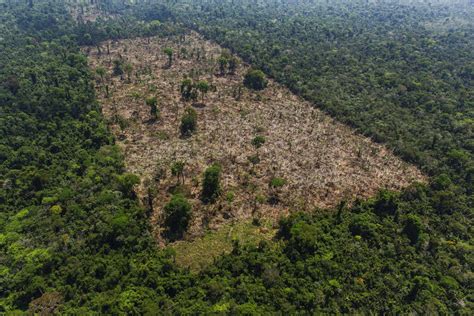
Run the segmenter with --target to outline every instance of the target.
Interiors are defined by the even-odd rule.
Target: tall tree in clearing
[[[168,59],[168,67],[171,67],[172,66],[173,58],[173,52],[172,48],[168,48],[170,47],[164,49],[164,53],[167,55]]]

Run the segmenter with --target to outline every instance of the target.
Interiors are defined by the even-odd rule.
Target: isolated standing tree
[[[116,76],[122,76],[124,72],[123,71],[123,64],[121,60],[114,60],[113,63],[114,64],[113,69],[113,75]]]
[[[222,55],[223,56],[220,56],[218,60],[220,72],[221,75],[224,75],[226,70],[226,68],[229,62],[229,60],[226,56]]]
[[[151,97],[146,99],[146,103],[150,108],[150,115],[153,121],[156,121],[158,118],[157,97]]]
[[[168,57],[168,67],[171,67],[172,66],[173,56],[173,50],[170,48],[166,48],[163,50],[164,52]]]
[[[244,84],[247,88],[255,90],[263,90],[267,85],[267,81],[263,72],[260,70],[250,69],[247,73],[244,78]]]
[[[172,196],[170,202],[165,205],[164,210],[165,219],[164,221],[165,231],[164,235],[168,240],[173,241],[182,238],[187,229],[188,228],[192,213],[192,207],[188,201],[182,194],[177,194]]]
[[[185,111],[185,112],[181,120],[181,124],[180,129],[182,137],[186,137],[190,136],[196,131],[197,127],[197,115],[196,111],[192,108],[188,107]]]
[[[97,75],[100,77],[101,83],[103,86],[104,82],[104,78],[106,74],[106,69],[103,67],[97,67],[96,70]]]
[[[186,79],[184,79],[181,84],[180,90],[182,98],[186,100],[190,100],[192,98],[194,86],[192,80],[188,78]]]
[[[202,186],[202,194],[201,198],[204,203],[210,203],[214,202],[219,195],[221,191],[220,184],[220,179],[221,169],[219,165],[213,164],[205,170],[204,175]]]
[[[201,95],[201,99],[203,103],[204,102],[204,98],[205,96],[208,92],[210,88],[208,81],[202,80],[197,83],[196,88],[200,91]]]
[[[177,177],[177,184],[184,183],[184,169],[185,163],[182,161],[176,161],[178,162],[173,163],[171,167],[171,171],[172,175]]]

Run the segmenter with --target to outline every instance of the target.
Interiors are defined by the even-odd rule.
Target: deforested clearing
[[[102,68],[96,73],[97,93],[107,119],[125,156],[126,168],[143,179],[137,193],[144,199],[152,195],[153,222],[157,239],[161,242],[160,231],[162,208],[169,200],[172,193],[178,191],[184,194],[192,201],[193,209],[192,223],[185,238],[189,239],[200,234],[205,230],[219,227],[223,222],[255,218],[275,219],[294,211],[312,211],[318,208],[335,207],[339,202],[370,197],[383,188],[398,190],[416,181],[425,181],[424,175],[415,167],[402,161],[386,148],[358,134],[348,127],[335,121],[309,103],[293,94],[287,89],[270,79],[266,88],[260,91],[249,90],[241,84],[249,66],[240,61],[234,74],[220,70],[219,58],[225,50],[194,33],[185,36],[144,38],[105,42],[99,47],[85,47],[92,69]],[[216,162],[222,167],[222,193],[214,204],[205,204],[200,201],[202,175],[205,168]],[[180,88],[185,77],[195,82],[206,80],[210,86],[209,92],[192,101],[183,100]],[[181,137],[180,126],[183,113],[191,106],[197,113],[197,130],[189,137]],[[184,162],[183,177],[171,176],[171,166],[176,162]],[[156,97],[157,115],[153,118],[146,100]],[[117,62],[124,66],[123,75],[114,74],[114,66]],[[169,47],[173,53],[171,58],[163,51]],[[278,185],[270,185],[273,179]]]

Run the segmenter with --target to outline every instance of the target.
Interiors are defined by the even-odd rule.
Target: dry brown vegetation
[[[100,55],[96,48],[85,48],[93,68],[104,67],[108,74],[102,79],[97,75],[97,91],[105,115],[123,150],[128,170],[140,176],[143,182],[137,192],[146,200],[148,186],[153,195],[155,234],[160,241],[161,208],[169,199],[171,192],[184,192],[193,204],[193,220],[187,238],[201,234],[206,228],[215,228],[227,221],[261,217],[275,219],[292,211],[336,206],[342,199],[350,201],[357,197],[369,197],[381,188],[399,189],[415,181],[424,181],[424,176],[413,166],[402,161],[384,147],[356,134],[348,127],[335,121],[271,79],[267,88],[259,93],[242,88],[242,79],[249,66],[240,63],[235,74],[219,75],[218,59],[223,49],[193,33],[184,37],[134,39],[103,43],[103,47],[109,45],[110,54],[103,48]],[[211,91],[194,107],[198,114],[198,130],[193,136],[184,139],[180,135],[180,121],[185,108],[193,104],[182,100],[179,89],[181,82],[186,76],[195,80],[206,80],[216,89]],[[199,200],[202,174],[206,167],[215,162],[222,166],[222,195],[216,203],[204,206]],[[125,74],[121,77],[112,75],[113,61],[121,59],[133,66],[129,77]],[[184,184],[178,184],[178,178],[171,176],[170,166],[177,161],[185,161]],[[158,97],[159,120],[152,121],[145,98]],[[270,189],[269,184],[273,177],[285,178],[287,184],[279,189]],[[168,57],[162,52],[166,46],[174,50],[174,60],[171,67],[167,66]],[[265,137],[265,143],[258,150],[251,142],[257,134]],[[277,195],[279,200],[276,204],[269,203],[269,195]],[[155,180],[158,170],[165,171],[159,182]]]

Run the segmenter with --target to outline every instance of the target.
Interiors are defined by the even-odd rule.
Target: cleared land
[[[161,212],[164,204],[169,201],[172,192],[184,192],[192,202],[194,215],[187,239],[199,236],[208,229],[214,229],[226,223],[254,218],[276,219],[293,211],[332,207],[344,199],[350,201],[358,197],[369,197],[381,188],[400,189],[415,181],[425,181],[424,177],[418,169],[400,160],[389,150],[356,133],[348,127],[335,121],[271,79],[267,88],[259,93],[242,87],[243,76],[249,67],[241,62],[234,74],[220,75],[218,59],[224,49],[193,33],[184,37],[132,39],[103,43],[100,52],[95,48],[83,48],[89,57],[92,68],[104,67],[106,75],[97,76],[97,91],[105,115],[123,150],[128,170],[140,176],[143,182],[138,191],[142,198],[147,196],[147,186],[154,192],[152,220],[158,242],[163,242],[160,233]],[[199,201],[202,174],[206,167],[216,162],[222,166],[222,195],[215,204],[205,205]],[[196,104],[182,100],[180,92],[181,81],[186,77],[195,80],[206,80],[215,88]],[[180,137],[180,122],[185,109],[193,105],[198,114],[198,130],[191,138]],[[185,161],[184,184],[177,185],[177,177],[171,176],[170,166],[177,161]],[[159,120],[151,121],[150,108],[144,101],[150,97],[158,97]],[[114,59],[130,65],[122,76],[113,76]],[[286,184],[278,189],[269,188],[269,182],[275,177],[286,179]],[[162,51],[167,47],[174,49],[173,63],[168,67],[168,57]],[[255,136],[263,136],[266,142],[258,149],[251,143]],[[166,172],[160,181],[153,180],[160,169]],[[270,203],[269,196],[278,196],[278,203]]]

